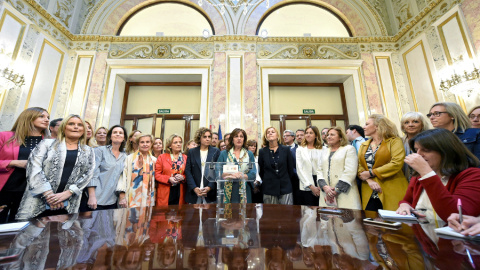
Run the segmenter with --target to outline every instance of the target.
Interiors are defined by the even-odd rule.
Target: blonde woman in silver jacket
[[[77,213],[80,205],[82,191],[90,181],[93,175],[95,162],[95,156],[92,148],[86,145],[86,123],[77,115],[71,115],[62,121],[57,139],[46,139],[40,142],[31,153],[27,165],[27,188],[21,201],[19,210],[16,216],[16,220],[24,220],[35,217],[52,215]]]
[[[345,133],[341,127],[331,127],[327,133],[327,140],[328,148],[324,148],[321,161],[319,164],[317,174],[319,186],[322,190],[320,197],[320,206],[332,206],[342,208],[361,209],[361,203],[356,182],[356,176],[358,164],[358,160],[355,148],[348,144],[348,140]]]

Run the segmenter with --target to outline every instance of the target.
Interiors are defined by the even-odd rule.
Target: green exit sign
[[[315,114],[315,109],[303,109],[303,114]]]
[[[158,109],[158,114],[170,114],[170,109]]]

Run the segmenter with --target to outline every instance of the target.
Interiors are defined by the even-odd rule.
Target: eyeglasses
[[[473,119],[478,118],[476,119],[480,119],[480,115],[477,115],[471,114],[470,113],[469,118],[473,120]]]
[[[449,113],[447,112],[432,112],[434,113],[430,113],[426,115],[429,119],[431,116],[439,117],[442,113]]]

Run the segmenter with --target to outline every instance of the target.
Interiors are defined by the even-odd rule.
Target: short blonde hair
[[[173,140],[176,138],[180,138],[183,143],[183,139],[180,135],[176,134],[172,134],[166,141],[165,146],[165,151],[166,153],[171,154],[173,153],[171,149],[171,145],[173,144]]]
[[[136,139],[135,137],[135,142],[138,146],[140,139],[140,138],[147,137],[149,137],[152,143],[153,146],[154,139],[152,135],[150,134],[145,134],[141,133]]]
[[[469,128],[471,128],[471,123],[468,117],[463,110],[458,104],[451,102],[437,102],[431,106],[430,111],[433,107],[438,106],[444,106],[446,111],[453,119],[454,128],[453,133],[457,132],[457,130],[461,130],[463,131]]]
[[[327,134],[331,131],[329,130],[333,130],[337,131],[338,134],[340,138],[340,146],[345,146],[349,144],[346,134],[342,127],[336,126],[328,129]]]
[[[379,114],[373,114],[369,116],[369,120],[370,119],[374,120],[374,124],[377,128],[377,131],[381,138],[386,139],[394,137],[399,137],[398,131],[396,126],[393,122],[383,115]]]
[[[422,113],[418,112],[406,112],[402,117],[400,121],[401,125],[401,129],[404,134],[405,132],[405,130],[404,125],[406,121],[411,120],[416,120],[421,122],[422,124],[422,129],[419,131],[422,132],[429,129],[430,129],[429,123],[425,116]]]
[[[87,126],[85,122],[80,116],[75,114],[72,114],[67,117],[63,119],[59,127],[58,136],[58,142],[62,142],[65,138],[65,130],[68,123],[72,118],[77,118],[81,120],[84,130],[83,134],[82,135],[79,139],[79,143],[82,145],[87,145]]]
[[[269,142],[266,137],[267,135],[267,131],[270,129],[274,129],[278,136],[277,140],[279,145],[281,144],[280,141],[280,135],[278,131],[275,127],[271,126],[266,128],[263,135],[262,140],[263,145],[268,146],[269,146]]]

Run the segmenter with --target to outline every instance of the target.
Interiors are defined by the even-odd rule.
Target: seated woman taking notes
[[[479,161],[465,146],[455,134],[445,129],[436,129],[422,132],[410,140],[410,147],[416,152],[405,157],[405,162],[415,170],[417,174],[411,180],[404,198],[400,203],[396,213],[404,215],[415,213],[422,217],[425,213],[427,218],[438,219],[437,216],[444,221],[453,213],[457,213],[457,201],[461,198],[463,214],[478,216],[480,212],[480,176]]]

